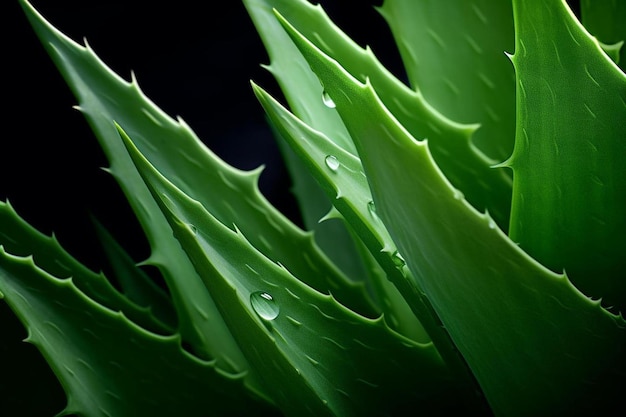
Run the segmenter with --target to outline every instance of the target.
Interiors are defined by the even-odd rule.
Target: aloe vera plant
[[[0,293],[9,307],[2,322],[20,321],[68,398],[60,415],[111,416],[158,415],[447,415],[451,413],[505,416],[596,414],[623,409],[626,370],[626,285],[623,235],[626,231],[626,76],[623,69],[626,3],[581,1],[579,19],[564,0],[386,1],[377,9],[388,25],[403,61],[407,81],[398,77],[333,23],[322,7],[303,0],[242,0],[271,60],[265,68],[274,76],[285,98],[283,103],[252,79],[250,90],[264,111],[289,169],[305,227],[300,227],[268,202],[257,186],[261,170],[243,171],[230,166],[209,149],[183,120],[169,117],[143,93],[135,76],[128,82],[107,67],[88,45],[80,45],[52,26],[25,0],[19,0],[29,21],[78,101],[76,108],[85,116],[108,160],[107,170],[120,185],[149,243],[150,255],[137,263],[100,221],[93,222],[111,261],[111,276],[94,272],[65,250],[55,237],[46,235],[21,218],[8,201],[0,203]],[[144,266],[157,267],[165,284],[156,284]]]

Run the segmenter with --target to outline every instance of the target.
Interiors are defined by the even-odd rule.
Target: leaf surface
[[[242,374],[229,374],[217,369],[214,362],[202,361],[180,348],[180,334],[161,336],[134,325],[123,313],[111,310],[94,301],[76,287],[72,277],[64,278],[55,277],[34,264],[32,256],[14,256],[0,246],[0,293],[29,331],[27,340],[38,348],[60,381],[68,396],[67,405],[60,415],[74,414],[103,417],[148,415],[161,416],[178,415],[200,416],[207,412],[220,414],[229,413],[248,413],[272,409],[261,401],[252,399]]]
[[[515,54],[512,59],[517,72],[518,106],[518,121],[515,150],[509,164],[514,170],[514,193],[512,204],[510,237],[541,263],[557,272],[565,270],[572,281],[588,296],[602,298],[604,307],[614,306],[616,311],[626,311],[626,259],[623,248],[626,231],[626,136],[626,76],[615,63],[606,56],[595,39],[587,33],[563,0],[539,1],[514,2],[517,38]]]
[[[580,9],[581,21],[587,30],[596,37],[605,51],[610,54],[612,58],[623,70],[626,66],[626,48],[623,46],[626,41],[626,25],[623,24],[626,20],[626,3],[619,0],[598,1],[588,0],[580,0]]]
[[[334,24],[319,5],[314,6],[304,0],[288,1],[286,5],[284,1],[272,3],[278,12],[282,15],[322,51],[339,62],[354,77],[364,83],[367,78],[378,92],[381,100],[413,136],[419,139],[428,138],[436,161],[454,185],[466,195],[468,200],[480,210],[488,209],[498,224],[503,228],[508,228],[510,207],[511,180],[508,170],[491,167],[502,161],[488,157],[472,144],[472,138],[478,126],[454,122],[432,106],[419,91],[412,90],[387,70],[378,60],[370,48],[363,48],[350,39],[343,31]],[[353,153],[352,148],[340,144],[331,132],[317,125],[316,121],[309,121],[309,115],[303,116],[295,110],[296,115],[312,127],[322,132],[349,152]],[[290,86],[298,91],[297,86]],[[315,102],[321,101],[314,97]]]
[[[0,243],[8,252],[18,256],[32,256],[34,263],[40,268],[53,275],[66,278],[71,277],[76,287],[98,303],[114,311],[122,312],[132,321],[139,326],[161,334],[172,334],[174,329],[165,322],[156,317],[147,307],[138,305],[116,289],[102,273],[96,273],[86,267],[64,250],[54,236],[47,236],[34,228],[18,215],[9,203],[0,202],[0,223],[2,227],[0,234]]]
[[[273,14],[272,8],[278,6],[286,8],[294,14],[307,18],[311,5],[305,1],[263,0],[244,0],[244,5],[269,55],[271,63],[264,66],[276,79],[292,111],[297,114],[317,129],[326,133],[334,141],[345,149],[354,152],[354,146],[336,111],[323,103],[323,88]],[[275,136],[293,183],[292,190],[298,202],[305,228],[315,232],[315,240],[323,251],[354,281],[367,283],[369,271],[361,260],[352,236],[341,220],[331,219],[320,221],[328,212],[332,206],[331,202],[278,134]],[[343,298],[340,293],[336,296]]]
[[[287,415],[384,415],[407,404],[429,407],[428,397],[450,390],[455,385],[432,344],[418,344],[389,329],[383,318],[369,319],[350,311],[331,297],[316,291],[300,281],[281,265],[271,261],[252,246],[240,232],[226,227],[214,217],[197,201],[184,194],[155,170],[126,137],[126,143],[137,166],[171,223],[177,237],[186,249],[243,350],[281,410]]]
[[[510,157],[513,148],[515,125],[515,77],[512,66],[504,53],[512,51],[514,44],[513,20],[511,0],[469,0],[439,1],[385,0],[379,10],[390,26],[407,72],[411,86],[422,94],[431,105],[447,117],[458,122],[480,124],[480,128],[472,135],[472,143],[489,157],[501,162]]]
[[[398,265],[397,248],[376,213],[369,188],[359,159],[341,148],[320,132],[316,131],[297,118],[260,87],[253,83],[253,88],[268,117],[298,158],[298,162],[311,172],[333,204],[335,209],[351,226],[355,233],[367,248],[370,255],[384,272],[384,276],[371,276],[383,304],[383,311],[388,321],[400,332],[407,336],[412,334],[420,341],[430,341],[430,336],[425,334],[421,324],[407,308],[407,302],[400,297],[392,282],[412,294],[416,291],[407,277],[408,272]],[[412,305],[418,315],[425,307],[420,305]],[[430,319],[422,316],[421,319]]]
[[[157,266],[161,271],[170,291],[178,315],[181,335],[197,355],[220,358],[219,365],[225,370],[236,372],[247,370],[247,362],[225,325],[212,300],[179,244],[172,236],[170,227],[142,181],[120,140],[114,121],[124,125],[138,146],[167,177],[203,203],[229,228],[239,219],[238,225],[253,244],[275,260],[280,262],[314,287],[326,292],[332,287],[347,305],[352,300],[367,313],[373,313],[373,307],[363,302],[361,290],[350,282],[315,245],[312,235],[299,229],[269,203],[261,194],[257,185],[261,170],[241,171],[229,166],[204,146],[191,129],[181,120],[174,120],[164,113],[143,94],[134,78],[128,83],[110,70],[89,47],[82,47],[52,27],[28,3],[23,2],[25,11],[57,66],[79,100],[79,107],[94,131],[111,164],[107,169],[120,184],[145,232],[152,250],[150,258],[143,263]],[[300,262],[303,257],[309,262]]]
[[[619,391],[624,388],[626,324],[622,318],[611,314],[579,292],[565,276],[553,273],[532,259],[504,234],[488,215],[476,211],[450,184],[431,156],[428,141],[416,141],[393,116],[378,97],[371,84],[358,81],[289,25],[284,24],[315,72],[322,80],[353,137],[367,177],[378,213],[414,275],[417,284],[425,293],[461,353],[471,368],[496,415],[532,415],[603,409],[622,406]]]
[[[176,122],[167,116],[142,93],[135,81],[128,83],[108,68],[89,47],[79,45],[64,35],[43,18],[26,0],[19,0],[34,30],[79,102],[78,108],[85,116],[110,163],[108,170],[119,183],[144,231],[152,250],[149,263],[159,268],[169,288],[178,317],[179,329],[183,341],[189,345],[197,355],[206,358],[220,358],[218,366],[230,372],[240,372],[246,369],[245,360],[225,326],[211,299],[179,244],[173,237],[170,228],[135,169],[117,133],[113,120],[128,121],[129,128],[144,140],[144,146],[158,152],[157,144],[147,139],[178,142],[185,139],[193,141],[194,135],[187,127]],[[185,158],[194,158],[184,153]]]

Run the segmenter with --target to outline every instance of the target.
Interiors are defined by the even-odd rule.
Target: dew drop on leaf
[[[370,215],[374,220],[379,221],[381,221],[380,220],[378,216],[375,204],[373,201],[369,201],[367,204],[367,209]]]
[[[328,168],[332,171],[337,171],[340,165],[339,161],[338,160],[335,156],[331,155],[327,155],[325,159],[325,162]]]
[[[254,311],[264,320],[270,321],[275,319],[279,314],[279,307],[272,296],[269,293],[261,291],[258,291],[251,293],[250,298],[251,305]]]
[[[324,92],[323,90],[322,96],[322,100],[325,106],[332,109],[336,108],[336,105],[332,99],[325,90]]]
[[[368,212],[373,216],[377,215],[376,214],[376,209],[375,204],[373,201],[369,201],[367,204]]]

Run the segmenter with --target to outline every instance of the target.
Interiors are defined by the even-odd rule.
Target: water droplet
[[[373,216],[376,216],[376,209],[375,204],[373,201],[369,201],[367,204],[367,208],[369,213]]]
[[[369,201],[367,204],[367,209],[371,217],[376,221],[380,221],[380,219],[378,216],[376,207],[374,202],[373,201]]]
[[[454,191],[454,198],[458,200],[463,200],[465,198],[464,194],[460,190],[456,189]]]
[[[335,156],[331,155],[327,155],[325,159],[325,162],[328,168],[332,171],[337,171],[340,165],[339,161],[338,160]]]
[[[257,314],[263,319],[269,321],[274,320],[279,314],[279,307],[272,296],[266,292],[259,291],[253,292],[250,296],[250,300],[252,307]]]
[[[392,259],[397,268],[401,268],[405,266],[406,264],[406,262],[401,254],[397,251],[395,251],[392,255]]]
[[[336,105],[332,99],[325,90],[322,94],[322,99],[325,106],[332,109],[336,108]]]
[[[192,233],[197,234],[197,227],[194,225],[190,223],[189,222],[188,226]]]

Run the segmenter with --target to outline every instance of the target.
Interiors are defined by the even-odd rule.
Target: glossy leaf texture
[[[136,305],[117,306],[110,301],[121,297],[109,289],[96,294],[101,301],[107,292],[109,300],[104,305],[89,296],[103,276],[87,276],[80,265],[60,249],[55,239],[47,238],[30,228],[19,234],[25,246],[19,248],[5,240],[0,247],[0,294],[25,326],[28,333],[26,341],[37,347],[52,369],[67,394],[67,405],[59,415],[73,414],[95,416],[131,416],[147,413],[153,415],[193,414],[202,409],[218,413],[239,413],[268,412],[273,409],[265,401],[251,396],[245,380],[245,374],[228,374],[216,368],[216,361],[203,361],[180,348],[180,334],[158,334],[139,325],[146,325],[144,320],[137,322]],[[10,224],[21,228],[28,227],[7,204],[2,203],[3,229]],[[20,249],[34,247],[35,253],[26,254]]]
[[[421,344],[406,338],[390,329],[383,318],[368,319],[342,306],[333,297],[318,292],[298,279],[280,264],[274,263],[253,247],[235,225],[234,230],[223,225],[201,204],[183,193],[157,171],[137,150],[128,136],[120,131],[139,170],[172,226],[175,234],[190,257],[235,337],[270,394],[283,413],[290,416],[351,415],[383,415],[411,407],[430,409],[440,406],[440,394],[453,391],[457,383],[448,372],[438,353],[431,343]]]
[[[108,170],[120,184],[144,229],[152,248],[151,256],[144,263],[159,267],[166,281],[179,317],[179,325],[183,340],[190,344],[197,354],[223,358],[219,363],[228,371],[242,371],[247,369],[246,361],[226,328],[214,304],[180,246],[171,234],[171,230],[133,166],[121,142],[113,121],[124,124],[144,153],[152,156],[153,163],[175,180],[177,184],[211,208],[224,224],[231,226],[237,218],[246,219],[238,222],[240,228],[257,247],[298,274],[300,278],[328,293],[331,287],[339,299],[370,315],[376,315],[376,309],[367,300],[361,287],[348,280],[316,246],[311,235],[299,229],[267,202],[258,190],[257,183],[260,170],[244,172],[227,165],[203,145],[190,128],[181,120],[176,121],[165,114],[142,93],[135,78],[129,83],[107,68],[89,47],[80,46],[55,29],[24,2],[24,8],[56,64],[79,99],[79,108],[90,123],[111,163]],[[300,262],[303,257],[309,262]]]
[[[603,305],[616,313],[626,310],[626,264],[623,237],[626,233],[626,167],[623,162],[626,158],[626,74],[607,57],[596,40],[588,33],[563,1],[538,1],[514,2],[516,29],[516,50],[512,59],[517,73],[517,125],[515,150],[508,164],[515,171],[510,236],[525,250],[544,265],[557,272],[564,270],[573,282],[588,296],[602,299]]]
[[[132,120],[134,129],[142,132],[141,137],[153,139],[170,137],[181,137],[193,142],[194,137],[184,124],[180,124],[168,117],[145,97],[135,81],[128,83],[104,65],[90,48],[79,45],[64,35],[50,24],[27,1],[20,1],[25,13],[50,56],[77,98],[78,108],[85,116],[96,136],[110,164],[107,169],[119,183],[144,231],[151,247],[151,256],[146,262],[159,268],[167,284],[178,319],[178,326],[182,339],[199,356],[209,359],[221,357],[219,366],[230,372],[243,372],[246,368],[245,360],[225,328],[219,314],[177,241],[171,235],[171,230],[136,172],[119,138],[112,120]]]
[[[383,103],[371,83],[358,81],[336,61],[321,51],[286,22],[285,26],[333,100],[355,142],[379,214],[415,277],[417,285],[423,290],[474,373],[495,413],[505,415],[524,415],[554,411],[601,408],[619,403],[618,387],[623,385],[625,332],[623,319],[608,312],[575,288],[565,276],[553,273],[526,254],[498,228],[489,215],[475,210],[451,185],[429,152],[429,142],[413,138]]]
[[[509,157],[513,147],[515,123],[515,77],[512,65],[507,58],[505,52],[512,52],[514,45],[514,34],[512,4],[510,0],[458,0],[445,2],[433,0],[420,1],[404,0],[385,0],[379,10],[389,24],[402,57],[411,87],[422,93],[429,103],[444,115],[458,122],[480,124],[480,128],[473,134],[472,143],[489,157],[501,163]]]

